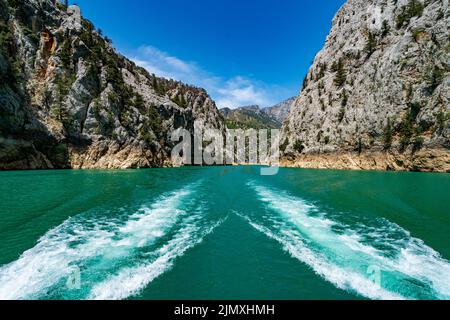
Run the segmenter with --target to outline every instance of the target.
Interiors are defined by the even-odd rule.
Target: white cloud
[[[231,79],[224,82],[221,87],[217,89],[219,96],[217,100],[217,104],[222,107],[223,106],[238,106],[251,105],[256,104],[262,106],[268,106],[273,104],[265,89],[251,81],[240,76]]]
[[[179,80],[185,83],[205,88],[214,100],[219,108],[227,107],[232,108],[253,104],[257,104],[263,107],[269,106],[275,104],[290,96],[285,88],[267,84],[238,75],[227,79],[213,74],[205,70],[194,62],[188,62],[160,50],[151,46],[142,46],[129,55],[134,62],[157,76]]]

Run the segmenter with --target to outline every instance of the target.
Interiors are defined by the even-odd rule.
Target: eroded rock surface
[[[83,18],[77,5],[67,9],[48,0],[0,1],[0,169],[90,168],[129,168],[163,166],[170,166],[170,153],[173,146],[169,136],[173,130],[182,127],[192,132],[197,119],[203,128],[223,129],[223,121],[214,103],[205,90],[151,75],[115,51],[109,40],[87,20]]]
[[[295,102],[283,129],[282,148],[286,158],[286,165],[351,169],[359,166],[344,160],[339,155],[348,154],[365,169],[422,170],[432,171],[431,162],[436,171],[449,171],[448,159],[449,155],[450,81],[449,0],[348,0],[335,16],[331,30],[324,47],[317,55],[305,79],[301,93]],[[366,163],[366,159],[389,159],[384,161]]]

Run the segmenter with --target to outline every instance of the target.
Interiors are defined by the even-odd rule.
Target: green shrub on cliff
[[[390,26],[387,20],[384,20],[382,24],[382,37],[385,37],[389,34],[390,30]]]
[[[286,149],[289,144],[289,140],[287,137],[282,144],[280,146],[280,150],[281,152],[285,152]]]
[[[65,107],[65,100],[68,94],[73,83],[74,79],[69,77],[65,75],[61,75],[57,80],[56,85],[56,97],[55,102],[52,107],[51,112],[55,118],[61,122],[65,125],[70,125],[71,120]]]
[[[0,54],[6,55],[9,51],[9,49],[12,44],[13,39],[13,35],[6,23],[5,23],[0,20]]]
[[[20,83],[22,76],[22,62],[17,58],[16,51],[16,47],[14,41],[14,37],[13,33],[10,28],[5,22],[0,20],[0,54],[6,63],[6,67],[0,73],[0,87],[8,85],[10,87],[17,93],[21,92],[19,91]]]
[[[424,142],[424,138],[422,136],[418,136],[414,138],[412,145],[412,152],[414,153],[420,150],[423,146]]]
[[[333,70],[335,70],[336,74],[334,79],[334,83],[335,83],[337,87],[341,87],[345,84],[347,77],[346,71],[344,67],[344,65],[342,59],[339,59],[338,62],[333,65]]]
[[[317,81],[324,77],[327,70],[327,64],[325,63],[319,63],[318,67],[319,69],[319,71],[317,73],[316,78],[315,80]]]
[[[348,98],[347,91],[344,89],[342,92],[342,98],[341,105],[342,107],[346,107],[348,102]]]
[[[162,120],[158,112],[156,107],[152,106],[148,108],[147,115],[149,119],[148,123],[151,129],[155,132],[160,132],[162,128]]]
[[[436,89],[442,82],[445,77],[445,71],[441,69],[437,66],[435,65],[430,66],[424,76],[424,79],[428,87],[429,93],[433,93]]]
[[[436,115],[436,119],[435,132],[440,133],[442,133],[445,128],[447,122],[450,118],[450,113],[449,111],[446,115],[442,110]]]
[[[305,146],[304,146],[302,141],[298,140],[296,140],[293,146],[293,148],[296,152],[301,153],[302,153],[305,148]]]
[[[145,102],[142,95],[138,93],[135,93],[133,104],[138,110],[141,110],[145,108]]]
[[[149,145],[155,142],[155,137],[152,133],[152,132],[156,135],[157,135],[161,132],[162,126],[162,119],[161,119],[157,110],[156,107],[152,106],[147,110],[146,116],[147,114],[148,119],[145,120],[139,131],[139,132],[141,139],[145,141]]]
[[[38,45],[40,41],[40,37],[28,27],[26,26],[22,26],[22,30],[24,34],[29,40],[30,41],[36,46]]]
[[[356,148],[359,155],[361,155],[361,154],[363,150],[364,145],[363,144],[362,139],[363,138],[359,137],[357,142],[357,146]]]
[[[176,95],[173,99],[171,99],[174,103],[183,108],[185,108],[187,107],[187,103],[185,99],[183,94],[178,94],[180,95]]]
[[[372,55],[376,48],[377,42],[376,37],[373,33],[369,32],[368,35],[364,49],[368,59],[371,55]]]
[[[409,0],[408,4],[407,5],[402,7],[401,9],[401,13],[397,16],[396,20],[396,24],[397,28],[400,28],[405,25],[409,24],[409,21],[414,17],[418,17],[422,16],[424,8],[424,6],[422,2],[418,0]]]
[[[70,69],[72,60],[73,53],[72,52],[72,46],[70,40],[66,38],[61,45],[61,47],[58,54],[59,58],[60,58],[63,65],[66,69]]]
[[[416,127],[416,119],[420,111],[422,106],[419,102],[413,102],[409,104],[410,109],[405,115],[402,120],[399,127],[400,145],[400,151],[404,151],[408,146],[411,142],[411,139],[418,133],[418,129]]]

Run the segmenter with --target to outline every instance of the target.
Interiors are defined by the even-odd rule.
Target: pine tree
[[[375,50],[377,43],[375,35],[373,33],[369,32],[368,37],[364,50],[366,53],[368,58],[369,57],[370,57]]]
[[[339,87],[341,87],[345,84],[347,76],[344,68],[343,63],[341,59],[340,58],[335,67],[336,71],[336,75],[334,80],[335,84]]]
[[[388,35],[390,31],[390,27],[388,21],[386,20],[384,20],[382,24],[382,37],[384,37]]]

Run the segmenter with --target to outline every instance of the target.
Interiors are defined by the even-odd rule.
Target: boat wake
[[[382,218],[372,222],[361,219],[352,224],[346,224],[344,213],[339,220],[339,214],[324,214],[315,205],[281,191],[261,186],[252,182],[247,185],[255,191],[259,199],[266,207],[267,214],[251,216],[238,214],[247,220],[254,228],[280,243],[293,257],[308,265],[319,275],[339,288],[373,299],[450,299],[450,262],[444,259],[434,250],[426,245],[422,240],[412,237],[409,232],[397,225]]]
[[[67,220],[59,226],[48,232],[39,240],[36,246],[23,253],[19,259],[0,268],[0,299],[123,299],[138,293],[157,277],[171,268],[175,259],[197,244],[222,221],[209,221],[204,218],[203,204],[191,196],[198,185],[189,185],[182,189],[164,194],[151,204],[134,208],[131,214],[124,213],[113,217],[91,217],[85,213]],[[79,288],[74,289],[69,286],[71,278],[79,276]]]
[[[183,255],[188,250],[201,242],[205,236],[209,234],[226,220],[226,218],[219,221],[213,225],[203,229],[197,225],[195,220],[199,217],[193,217],[186,220],[184,227],[180,229],[176,236],[154,253],[156,257],[150,262],[131,267],[124,268],[101,283],[97,284],[93,289],[88,298],[94,300],[117,300],[126,298],[137,294],[156,278],[172,267],[176,258]]]
[[[172,268],[177,260],[211,233],[226,220],[212,208],[198,182],[164,194],[148,203],[125,207],[111,212],[85,212],[69,219],[42,236],[34,247],[24,252],[17,260],[0,267],[0,299],[124,299],[138,295],[157,278]],[[253,212],[235,212],[258,231],[275,240],[293,257],[309,266],[319,276],[341,289],[372,299],[450,299],[450,263],[419,239],[412,237],[408,231],[385,219],[374,219],[330,211],[325,213],[316,205],[282,191],[251,182],[247,185],[255,195],[262,208]]]

